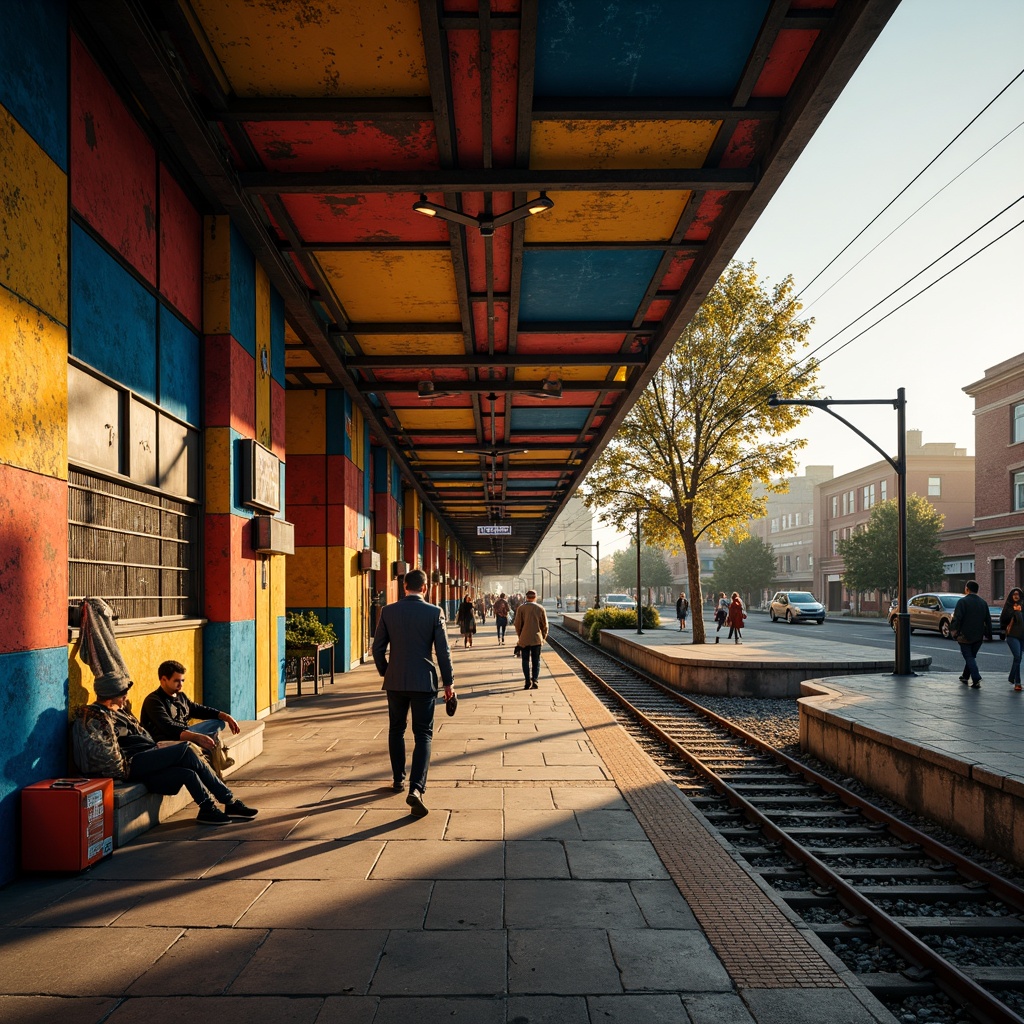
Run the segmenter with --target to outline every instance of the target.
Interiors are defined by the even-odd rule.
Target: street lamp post
[[[541,573],[541,603],[544,599],[544,578],[543,573],[547,571],[553,585],[554,570],[543,566],[538,566],[536,567]]]
[[[563,542],[562,546],[571,547],[581,550],[595,561],[595,581],[596,591],[594,608],[600,608],[600,543],[596,542],[582,545]],[[596,554],[586,550],[589,547],[596,547]],[[577,596],[577,612],[578,610],[578,594]],[[577,557],[577,569],[578,567],[578,555]]]
[[[905,389],[900,387],[895,399],[854,400],[812,399],[781,399],[775,394],[768,401],[768,406],[793,405],[823,409],[858,435],[880,454],[895,471],[897,476],[898,526],[897,536],[897,572],[898,610],[896,622],[894,676],[915,675],[911,670],[909,616],[907,608],[907,574],[908,561],[907,538],[907,511],[906,406]],[[897,412],[898,445],[896,459],[892,457],[858,428],[832,409],[833,405],[891,405]]]
[[[637,590],[636,599],[637,629],[637,635],[643,635],[642,620],[642,609],[641,586],[642,582],[641,573],[641,514],[638,508],[636,515],[637,551],[636,576],[636,586]]]
[[[562,606],[562,558],[556,557],[556,561],[558,564],[559,581],[558,588],[558,606],[559,610],[564,610]]]

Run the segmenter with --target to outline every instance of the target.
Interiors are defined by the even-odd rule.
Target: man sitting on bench
[[[133,683],[125,676],[115,673],[106,673],[93,681],[97,700],[81,709],[73,727],[73,748],[78,770],[89,777],[110,777],[116,781],[139,782],[156,792],[174,794],[184,785],[199,807],[197,821],[203,824],[222,825],[234,818],[253,818],[259,812],[239,801],[186,741],[156,743],[131,712],[127,694]],[[215,800],[224,804],[224,812],[215,806]]]
[[[159,687],[145,698],[140,717],[143,726],[157,742],[184,740],[195,744],[201,748],[217,775],[223,778],[222,771],[234,764],[234,760],[228,757],[219,733],[227,726],[235,736],[241,731],[238,723],[231,715],[218,709],[193,702],[182,690],[186,669],[180,662],[170,660],[161,663],[158,669]],[[196,724],[189,725],[190,719],[200,719]]]

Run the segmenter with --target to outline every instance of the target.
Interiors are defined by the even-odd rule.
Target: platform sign
[[[488,524],[486,525],[477,525],[477,536],[512,536],[512,525]]]

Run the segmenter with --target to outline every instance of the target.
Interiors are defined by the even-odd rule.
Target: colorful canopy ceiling
[[[120,68],[214,209],[227,210],[285,297],[288,321],[287,381],[290,388],[345,387],[370,417],[376,440],[390,446],[484,573],[518,571],[666,354],[896,5],[893,0],[294,0],[77,0],[80,15]],[[511,537],[478,539],[477,525],[512,525]],[[521,208],[544,193],[554,205],[534,215]]]

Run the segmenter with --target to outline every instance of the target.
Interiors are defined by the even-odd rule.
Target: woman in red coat
[[[727,622],[729,626],[728,638],[734,638],[734,642],[738,644],[741,643],[741,629],[746,618],[740,598],[737,592],[733,592],[727,615]]]

